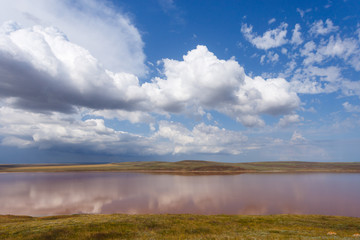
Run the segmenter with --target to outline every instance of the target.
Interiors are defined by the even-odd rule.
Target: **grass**
[[[355,234],[360,233],[360,218],[308,215],[281,215],[259,216],[227,215],[134,215],[115,214],[111,215],[75,215],[44,217],[10,216],[0,216],[0,239],[76,239],[198,239],[353,239],[357,238]],[[337,235],[330,235],[331,231]]]
[[[172,162],[161,162],[157,161],[147,162],[130,162],[99,164],[15,164],[0,164],[0,172],[56,172],[79,171],[126,171],[143,172],[166,173],[191,174],[210,174],[212,173],[219,174],[243,173],[272,172],[353,172],[360,173],[360,162],[324,162],[296,162],[292,161],[286,162],[263,162],[241,163],[226,163],[206,161],[184,160],[186,161]]]

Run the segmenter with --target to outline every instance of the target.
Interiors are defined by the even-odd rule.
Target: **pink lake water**
[[[257,215],[280,214],[316,214],[350,216],[360,217],[360,174],[313,173],[309,174],[250,174],[228,175],[193,176],[144,174],[140,173],[88,172],[86,173],[0,173],[0,214],[6,214],[40,216],[67,214],[90,213],[126,213],[131,214],[164,213],[221,214],[242,214]]]

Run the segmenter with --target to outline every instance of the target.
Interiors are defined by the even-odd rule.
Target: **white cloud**
[[[301,28],[299,24],[296,24],[293,30],[292,29],[293,34],[290,42],[297,45],[301,44],[303,41],[303,39],[302,39],[300,30]]]
[[[266,55],[262,55],[260,59],[260,63],[262,64],[265,62],[265,58],[267,63],[276,63],[279,59],[279,55],[276,53],[272,51],[268,51]]]
[[[126,73],[113,73],[103,68],[102,64],[85,49],[69,41],[62,32],[52,27],[35,26],[30,28],[22,28],[13,22],[8,22],[0,28],[0,72],[1,76],[0,85],[0,97],[11,97],[13,106],[40,111],[50,111],[73,112],[77,106],[87,107],[97,109],[101,108],[116,109],[131,109],[144,98],[135,92],[139,89],[139,82],[136,76]]]
[[[275,22],[276,20],[277,19],[273,18],[269,20],[268,23],[269,24],[271,24]]]
[[[178,123],[164,121],[159,122],[159,129],[156,134],[157,137],[169,139],[172,144],[173,154],[186,153],[214,153],[237,154],[241,153],[248,138],[239,132],[222,129],[216,126],[206,125],[203,123],[198,124],[190,131],[182,125]]]
[[[302,9],[298,8],[296,10],[300,15],[302,19],[304,16],[304,11]]]
[[[262,65],[265,61],[266,55],[262,55],[260,58],[260,62]]]
[[[325,68],[321,68],[313,66],[309,66],[307,69],[307,72],[308,70],[310,76],[316,76],[320,78],[320,81],[332,82],[333,83],[342,81],[341,70],[339,67],[331,66]]]
[[[306,65],[310,64],[314,62],[321,62],[323,59],[324,58],[320,55],[316,54],[316,45],[314,41],[310,41],[306,43],[300,51],[300,55],[305,57],[304,61],[302,62]]]
[[[321,83],[307,79],[303,79],[304,76],[301,74],[295,74],[293,79],[294,79],[291,83],[293,91],[304,94],[310,94],[329,93],[334,91],[332,90],[327,90]],[[300,80],[299,78],[300,75]]]
[[[107,119],[117,119],[121,121],[123,120],[127,120],[132,123],[152,123],[155,121],[154,117],[150,114],[146,112],[138,111],[134,111],[116,110],[111,110],[107,109],[105,110],[98,110],[90,111],[86,114],[88,115],[92,115],[100,117],[103,117]]]
[[[258,114],[282,114],[297,108],[300,101],[295,93],[289,92],[288,83],[284,80],[278,79],[264,80],[245,78],[244,70],[234,59],[220,60],[204,46],[199,46],[183,57],[183,61],[164,59],[163,79],[158,77],[141,85],[135,75],[124,73],[114,73],[103,68],[100,62],[85,49],[69,41],[63,33],[54,28],[46,28],[39,26],[28,28],[21,28],[14,23],[7,23],[2,27],[3,31],[0,35],[0,64],[1,71],[0,96],[6,99],[7,105],[37,112],[46,111],[50,112],[54,111],[67,113],[78,111],[79,106],[95,110],[102,110],[104,115],[124,119],[125,111],[134,112],[126,118],[134,122],[149,118],[149,114],[139,114],[139,112],[164,114],[173,113],[191,113],[206,110],[215,110],[229,115],[249,126],[249,119],[254,119],[260,123]],[[276,97],[267,96],[268,89],[260,89],[265,86],[275,92]],[[272,61],[276,61],[278,54],[270,55]],[[103,112],[107,110],[122,110],[115,113]]]
[[[301,18],[303,18],[306,12],[307,13],[312,11],[312,9],[311,8],[304,10],[303,10],[299,8],[297,8],[296,11],[300,14]]]
[[[197,48],[189,52],[184,56],[182,61],[167,59],[163,60],[164,67],[163,72],[165,79],[158,77],[154,79],[152,83],[146,83],[141,86],[150,98],[154,105],[171,112],[178,112],[185,111],[187,107],[194,105],[206,108],[217,108],[226,103],[233,103],[235,100],[235,92],[243,83],[245,74],[243,69],[234,59],[226,60],[220,60],[204,46],[198,46]]]
[[[2,145],[22,147],[33,147],[43,149],[50,149],[54,148],[88,152],[93,152],[113,154],[131,154],[135,153],[140,155],[147,154],[164,154],[164,151],[156,146],[151,139],[130,133],[119,131],[106,127],[102,119],[90,119],[83,121],[80,120],[78,115],[66,115],[59,113],[50,115],[46,114],[27,112],[23,110],[14,109],[6,107],[0,107],[0,133],[2,136]]]
[[[336,37],[330,36],[329,40],[323,41],[317,46],[314,41],[307,42],[304,46],[300,51],[301,56],[305,57],[303,61],[304,65],[308,65],[316,63],[321,63],[335,57],[339,58],[343,60],[348,64],[354,68],[355,70],[360,71],[360,65],[358,61],[360,58],[360,52],[359,41],[353,38],[347,38],[341,39],[340,35]]]
[[[342,93],[348,96],[355,95],[360,96],[360,84],[356,81],[351,81],[342,76],[342,71],[346,70],[346,67],[335,66],[331,66],[333,60],[342,60],[343,64],[347,64],[357,71],[360,71],[360,43],[358,39],[354,37],[343,38],[339,35],[335,36],[331,36],[327,39],[323,39],[317,44],[313,41],[307,42],[300,51],[300,56],[303,57],[303,66],[296,69],[291,73],[287,72],[283,76],[292,76],[291,81],[292,89],[298,93],[312,94],[325,93],[329,93],[341,90]]]
[[[299,107],[300,100],[295,92],[290,89],[290,85],[286,80],[279,78],[268,79],[266,80],[261,77],[256,77],[253,79],[247,76],[245,77],[245,85],[239,89],[237,93],[239,104],[226,109],[225,113],[231,116],[235,116],[237,120],[248,126],[263,126],[264,122],[259,118],[259,114],[268,114],[275,115],[286,114]]]
[[[344,80],[341,83],[342,91],[345,95],[350,96],[356,95],[357,96],[360,98],[360,81],[356,81]]]
[[[202,123],[198,124],[190,131],[179,123],[160,121],[158,131],[154,132],[152,136],[148,137],[121,131],[117,131],[104,125],[104,120],[100,119],[89,119],[81,121],[76,114],[71,116],[58,113],[50,116],[46,114],[26,112],[6,107],[0,107],[0,133],[2,136],[2,145],[22,147],[33,147],[43,149],[63,149],[87,152],[92,152],[112,154],[138,154],[142,155],[153,154],[161,155],[168,154],[211,153],[240,154],[247,139],[248,138],[239,132],[231,131]]]
[[[353,105],[348,102],[346,102],[342,104],[344,108],[347,112],[359,112],[360,114],[360,106],[356,105]]]
[[[286,127],[292,124],[297,123],[304,120],[303,119],[302,117],[301,117],[297,114],[289,114],[291,115],[286,115],[279,120],[278,125],[281,127]]]
[[[243,24],[241,28],[241,31],[246,39],[255,46],[259,49],[267,50],[268,49],[278,47],[283,45],[287,43],[288,41],[286,38],[287,30],[287,26],[289,26],[285,23],[281,23],[278,28],[266,31],[262,36],[257,36],[257,34],[252,32],[253,27],[250,25],[249,27],[247,24]]]
[[[32,28],[10,28],[7,34],[3,34],[0,43],[2,66],[13,66],[18,68],[3,67],[0,85],[3,99],[0,111],[0,133],[2,137],[2,144],[21,147],[52,148],[63,148],[86,151],[116,154],[158,154],[162,155],[172,153],[215,153],[238,154],[242,151],[241,146],[246,139],[241,133],[203,124],[199,124],[190,130],[179,124],[160,122],[158,132],[154,127],[153,112],[162,114],[196,112],[205,116],[207,110],[214,110],[226,114],[247,126],[263,126],[264,122],[261,118],[262,114],[278,115],[290,113],[299,107],[300,100],[287,81],[281,78],[265,79],[259,77],[251,78],[245,75],[243,69],[234,59],[220,60],[204,46],[199,46],[185,55],[182,61],[163,59],[163,78],[157,78],[140,86],[136,76],[129,74],[111,72],[102,68],[98,61],[84,49],[68,41],[62,33],[55,29],[37,26]],[[104,119],[91,119],[91,115],[108,118],[115,118],[132,122],[148,122],[155,135],[148,137],[115,130],[105,126]],[[74,111],[60,111],[64,108],[74,108]],[[85,115],[90,118],[82,122],[81,117]],[[28,42],[18,41],[25,38]],[[12,74],[4,74],[5,70]]]
[[[300,144],[306,142],[306,140],[301,134],[296,131],[295,130],[290,140],[290,143],[293,144]]]
[[[335,57],[335,56],[345,59],[343,60],[348,60],[349,56],[357,52],[358,52],[358,47],[359,49],[358,43],[359,42],[354,39],[350,38],[345,38],[343,41],[339,36],[335,38],[331,35],[328,42],[320,47],[318,51],[321,54],[325,56]]]
[[[145,57],[143,50],[144,45],[139,32],[127,15],[111,5],[109,2],[97,0],[78,0],[75,5],[72,1],[42,0],[38,0],[31,2],[24,0],[0,1],[0,24],[8,20],[12,20],[17,22],[26,28],[36,25],[40,25],[46,27],[55,27],[65,32],[70,41],[86,49],[108,69],[115,72],[123,72],[132,73],[141,76],[145,74],[147,70],[144,63]]]
[[[339,67],[331,66],[325,68],[321,68],[313,66],[310,66],[306,68],[298,69],[293,76],[291,82],[292,90],[298,93],[312,94],[325,93],[329,93],[334,92],[340,89],[344,80],[341,74],[341,70]]]
[[[324,35],[328,34],[332,32],[336,32],[339,28],[338,26],[334,26],[332,21],[329,19],[328,18],[325,22],[325,23],[321,20],[318,21],[313,23],[309,31],[309,33],[310,33],[316,36],[319,35]]]
[[[158,106],[168,111],[177,112],[182,112],[188,109],[197,109],[200,105],[205,110],[215,110],[233,117],[247,126],[263,125],[263,121],[259,117],[260,114],[270,114],[275,115],[287,113],[299,107],[300,101],[296,93],[290,90],[290,85],[285,79],[264,79],[260,77],[251,78],[245,75],[242,68],[232,59],[226,61],[218,59],[203,46],[199,46],[183,57],[183,61],[164,59],[164,73],[166,79],[156,78],[153,83],[146,83],[142,86],[153,101],[153,105]]]
[[[271,51],[269,51],[267,55],[270,62],[274,63],[278,61],[279,60],[279,56],[278,54]]]
[[[3,99],[0,111],[0,131],[3,145],[23,147],[71,149],[75,151],[85,151],[115,154],[155,154],[162,155],[172,153],[214,153],[239,154],[242,150],[241,146],[247,138],[240,133],[198,123],[191,131],[178,124],[160,122],[158,132],[154,127],[154,120],[151,113],[167,114],[173,112],[183,113],[197,111],[202,115],[206,115],[206,110],[215,110],[228,115],[248,126],[261,126],[265,123],[259,116],[263,114],[279,115],[288,113],[299,107],[300,101],[296,93],[291,91],[289,83],[283,79],[264,79],[260,77],[251,78],[245,75],[243,69],[234,59],[220,60],[204,46],[199,46],[183,57],[183,61],[165,59],[163,72],[165,79],[157,78],[140,86],[138,80],[134,75],[122,73],[114,73],[102,68],[101,64],[84,49],[68,41],[65,35],[56,29],[37,26],[30,28],[18,28],[13,24],[7,24],[1,36],[0,47],[3,70],[0,87]],[[128,120],[133,123],[140,122],[147,122],[153,130],[153,136],[148,137],[115,130],[105,126],[104,119],[94,119],[80,120],[83,115]],[[62,111],[67,108],[74,109],[73,111]]]

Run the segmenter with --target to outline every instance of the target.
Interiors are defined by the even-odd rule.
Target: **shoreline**
[[[273,162],[259,162],[237,163],[228,163],[204,161],[192,160],[187,160],[176,162],[128,162],[97,164],[0,164],[0,173],[11,172],[127,172],[142,173],[165,174],[198,175],[227,175],[251,173],[360,173],[360,162]]]

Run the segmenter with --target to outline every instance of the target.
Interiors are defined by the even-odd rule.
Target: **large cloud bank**
[[[164,121],[159,122],[159,128],[150,136],[144,136],[127,132],[115,130],[106,126],[103,119],[90,119],[83,121],[76,115],[65,115],[58,113],[50,115],[39,113],[24,112],[23,110],[14,109],[6,107],[0,107],[0,133],[2,136],[2,144],[8,146],[15,146],[23,148],[32,147],[43,149],[55,148],[60,150],[92,152],[111,154],[156,155],[187,153],[213,153],[236,154],[240,153],[245,147],[247,139],[243,134],[203,123],[196,125],[191,131],[179,123]]]
[[[36,26],[29,28],[22,28],[14,22],[7,22],[1,27],[0,40],[0,69],[1,73],[0,94],[6,97],[12,97],[11,103],[17,107],[42,111],[54,111],[69,112],[74,111],[74,107],[79,106],[94,108],[126,108],[128,101],[135,101],[127,96],[126,90],[130,86],[135,85],[139,82],[134,75],[123,73],[116,74],[106,70],[86,49],[70,42],[64,34],[55,28]]]
[[[95,0],[78,1],[86,6],[67,10],[69,19],[73,18],[75,13],[82,12],[78,28],[85,27],[88,12],[96,11],[100,17],[95,20],[95,31],[99,31],[99,38],[118,25],[123,32],[121,36],[128,40],[114,52],[121,58],[113,63],[120,63],[116,66],[108,63],[112,58],[99,55],[96,47],[84,44],[82,38],[72,31],[69,20],[51,18],[50,14],[41,11],[41,7],[53,3],[52,11],[68,7],[66,1],[62,3],[40,1],[40,11],[33,10],[31,5],[18,0],[21,6],[29,9],[44,21],[29,15],[25,8],[22,16],[25,20],[25,25],[12,21],[5,21],[0,28],[0,131],[2,144],[8,146],[67,149],[77,149],[114,154],[160,154],[207,153],[240,154],[246,147],[247,137],[240,132],[228,130],[213,124],[198,123],[189,128],[180,123],[164,120],[158,121],[157,116],[170,116],[174,114],[181,114],[211,118],[210,111],[215,111],[228,116],[248,127],[265,125],[261,115],[284,115],[291,116],[300,105],[300,99],[285,79],[281,78],[265,79],[261,77],[250,77],[245,74],[244,70],[234,58],[226,60],[219,59],[204,46],[200,45],[185,54],[181,60],[162,59],[160,75],[140,84],[138,77],[146,72],[143,62],[142,43],[140,35],[127,18],[111,11],[103,4],[95,11]],[[130,120],[132,123],[145,122],[151,125],[152,133],[145,135],[116,130],[107,126],[105,119]],[[109,23],[111,15],[117,17],[110,24],[111,29],[101,30],[101,26]],[[132,40],[134,47],[123,52],[121,48],[127,48]],[[64,27],[70,35],[65,34],[60,27]],[[113,44],[104,40],[104,45]],[[118,37],[108,41],[119,41]]]
[[[286,80],[280,78],[267,80],[257,77],[253,79],[245,75],[243,68],[234,60],[220,60],[204,46],[199,46],[185,55],[182,61],[163,59],[163,77],[157,77],[152,80],[141,85],[135,75],[123,72],[115,73],[104,68],[100,62],[85,49],[69,41],[65,35],[55,28],[36,26],[29,28],[22,28],[14,22],[7,22],[1,27],[0,42],[1,79],[0,93],[12,106],[33,111],[75,112],[76,107],[84,107],[97,110],[110,109],[124,110],[129,112],[136,111],[160,113],[181,113],[194,111],[215,110],[228,115],[248,126],[261,125],[260,114],[270,114],[275,115],[288,113],[295,109],[299,106],[300,101],[296,93],[291,91],[289,85]]]
[[[0,23],[10,20],[17,22],[26,28],[36,25],[47,26],[53,26],[65,32],[70,41],[85,48],[108,69],[117,72],[126,72],[135,74],[141,76],[145,75],[147,70],[144,63],[145,57],[143,50],[144,44],[138,29],[132,23],[129,17],[119,9],[113,6],[108,1],[94,0],[78,0],[74,1],[66,0],[62,1],[54,0],[36,0],[35,2],[26,0],[13,0],[9,1],[5,0],[0,2]]]

